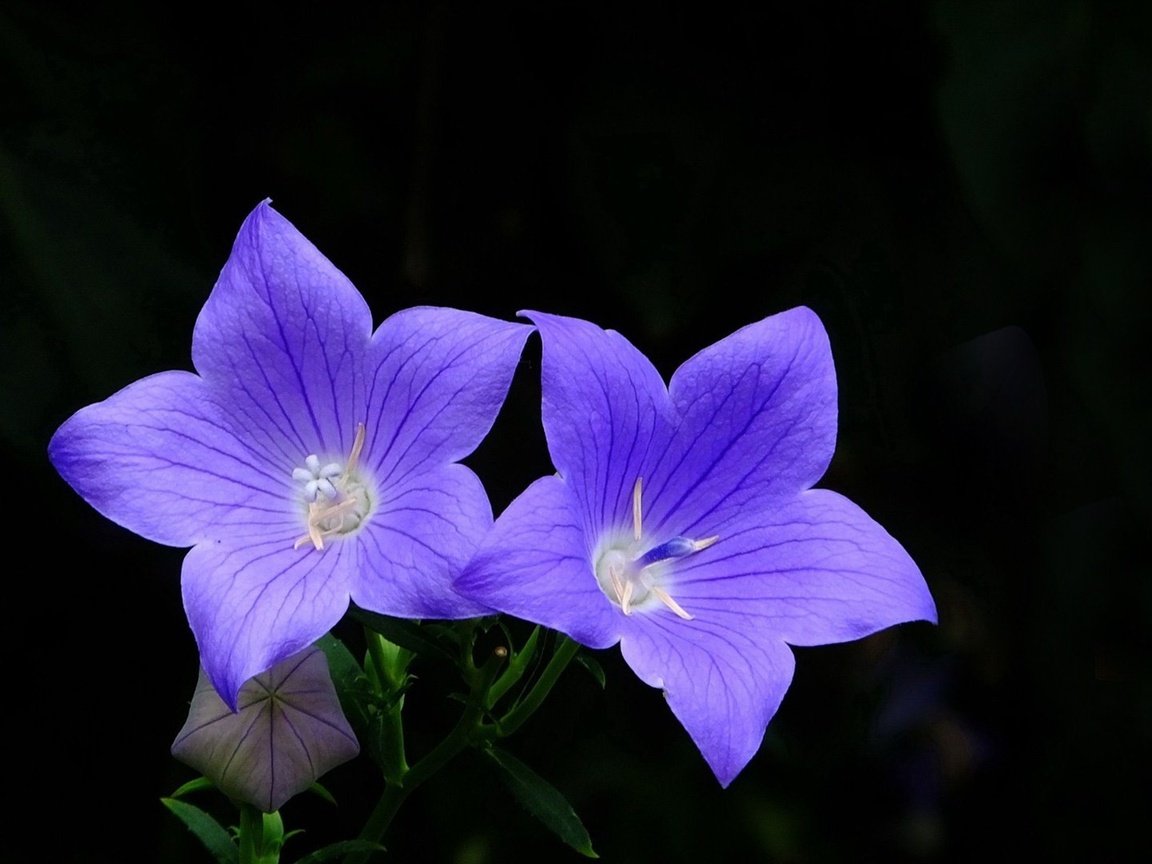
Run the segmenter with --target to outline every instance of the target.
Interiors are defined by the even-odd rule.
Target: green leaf
[[[356,681],[365,674],[353,655],[341,640],[329,633],[319,639],[315,644],[325,655],[328,662],[330,675],[338,691],[355,686]]]
[[[169,797],[174,799],[181,798],[190,793],[204,789],[216,788],[210,779],[202,776],[185,783],[172,793]]]
[[[161,798],[161,802],[195,835],[220,864],[239,864],[239,851],[229,832],[210,815],[196,806],[171,798]]]
[[[576,662],[588,671],[596,681],[602,689],[606,689],[606,675],[600,663],[593,657],[586,653],[582,652],[575,657]]]
[[[558,790],[515,757],[494,747],[483,751],[500,769],[500,776],[520,803],[534,816],[557,835],[562,841],[581,854],[590,858],[599,858],[592,848],[589,835],[572,807]]]
[[[315,864],[348,854],[359,852],[385,851],[385,847],[372,841],[355,839],[336,842],[313,852],[299,859],[295,864]]]
[[[332,805],[337,805],[337,801],[328,789],[318,782],[314,782],[309,788],[309,791],[317,795]]]
[[[317,640],[316,645],[325,655],[328,661],[330,673],[344,713],[366,753],[375,763],[380,764],[379,746],[381,717],[380,712],[382,707],[378,696],[372,692],[367,676],[358,662],[342,641],[329,633]]]
[[[359,608],[353,605],[349,609],[349,614],[364,625],[383,636],[390,641],[419,655],[435,656],[455,666],[456,661],[454,656],[426,634],[420,626],[412,621],[394,618]]]

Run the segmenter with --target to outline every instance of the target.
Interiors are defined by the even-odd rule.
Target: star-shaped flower
[[[603,649],[619,642],[626,661],[645,683],[660,688],[723,786],[729,784],[753,756],[791,681],[795,661],[790,648],[851,640],[900,622],[935,619],[935,604],[915,563],[890,535],[853,503],[832,491],[811,489],[828,467],[836,437],[836,383],[829,343],[818,317],[801,307],[749,325],[692,357],[676,371],[667,387],[651,363],[621,335],[577,319],[528,312],[543,338],[543,423],[556,475],[538,479],[507,508],[456,585],[464,594],[495,608],[567,633],[586,646]]]
[[[271,812],[279,809],[288,799],[310,787],[322,775],[359,754],[359,744],[342,711],[324,654],[314,646],[284,660],[242,685],[235,713],[224,703],[202,669],[185,723],[172,745],[172,755],[201,772],[229,796]]]
[[[491,507],[478,477],[459,461],[484,438],[499,411],[530,327],[452,309],[423,307],[397,312],[373,332],[369,309],[356,287],[266,201],[250,213],[193,330],[192,359],[197,372],[171,371],[149,376],[70,417],[50,441],[49,456],[63,478],[103,515],[150,540],[173,546],[191,546],[181,572],[184,606],[210,680],[233,708],[242,683],[318,639],[342,617],[351,599],[364,608],[402,617],[459,618],[486,611],[455,593],[451,583],[492,523]]]

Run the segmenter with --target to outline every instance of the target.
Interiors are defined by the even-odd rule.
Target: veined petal
[[[491,610],[457,593],[452,585],[492,524],[491,507],[481,482],[467,466],[449,463],[410,476],[403,483],[381,489],[382,498],[355,540],[363,548],[362,564],[352,584],[352,599],[363,608],[395,616],[415,618],[462,618],[489,614]]]
[[[172,755],[201,772],[229,796],[259,807],[268,813],[278,809],[292,796],[310,787],[322,774],[359,754],[359,744],[341,709],[323,653],[311,646],[243,684],[234,713],[221,699],[202,668],[187,719],[172,745]]]
[[[203,380],[190,372],[170,371],[143,378],[101,402],[82,408],[59,428],[49,444],[49,457],[61,476],[102,515],[148,539],[173,546],[190,546],[202,541],[282,529],[294,520],[287,498],[290,478],[278,471],[263,452],[237,437],[228,416],[214,401]]]
[[[762,639],[779,639],[795,645],[818,645],[856,639],[896,624],[916,620],[936,621],[936,607],[919,569],[901,545],[854,503],[829,490],[810,490],[731,525],[721,542],[676,566],[675,598],[699,619],[762,634]]]
[[[243,222],[229,258],[195,325],[192,350],[194,364],[211,388],[229,403],[234,421],[252,441],[282,463],[288,473],[309,453],[347,454],[351,448],[357,424],[364,421],[363,357],[371,331],[371,314],[362,296],[345,276],[280,214],[264,201]]]
[[[620,644],[624,658],[639,677],[651,686],[663,688],[670,707],[690,735],[722,786],[727,786],[757,752],[769,721],[777,710],[792,679],[795,662],[791,650],[781,642],[763,638],[754,631],[699,619],[686,622],[672,616],[652,615],[631,623]]]
[[[429,465],[459,460],[473,451],[491,428],[502,405],[531,327],[449,308],[421,307],[400,311],[386,320],[372,337],[366,362],[368,397],[366,461],[374,466],[378,482],[382,485],[403,481],[407,474],[423,471]]]
[[[608,647],[620,639],[620,616],[597,585],[590,558],[590,552],[580,516],[569,490],[559,477],[551,476],[534,481],[499,517],[485,541],[455,585],[460,592],[507,613],[566,633],[584,645],[595,648]]]
[[[287,530],[243,544],[206,543],[193,547],[183,562],[182,583],[185,611],[199,647],[202,665],[223,699],[234,709],[241,684],[320,638],[337,623],[348,607],[350,577],[361,567],[360,545],[354,539],[333,543],[320,552],[309,547],[294,550],[293,543],[299,533],[298,526],[289,526]]]
[[[723,534],[727,519],[809,488],[823,475],[834,451],[837,421],[835,372],[827,335],[817,316],[803,306],[767,318],[743,328],[696,354],[682,365],[673,376],[668,389],[681,421],[673,444],[664,455],[646,488],[645,505],[653,530],[693,536]]]
[[[651,453],[661,453],[672,431],[673,413],[665,384],[651,362],[620,334],[578,319],[533,312],[522,312],[538,326],[543,342],[542,379],[542,418],[551,458],[580,506],[586,532],[593,535],[604,530],[631,530],[633,484],[645,472]]]

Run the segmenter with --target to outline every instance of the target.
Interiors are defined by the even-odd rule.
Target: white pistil
[[[713,545],[720,539],[718,534],[701,540],[692,541],[694,547],[693,552],[699,552]]]
[[[363,520],[369,503],[364,485],[355,472],[364,444],[366,432],[365,425],[359,422],[349,458],[345,466],[334,463],[321,466],[318,456],[312,454],[305,458],[305,468],[295,468],[291,475],[298,481],[304,483],[304,494],[308,502],[306,525],[307,533],[294,542],[293,548],[298,549],[310,542],[316,550],[323,550],[325,538],[347,533],[357,527]],[[319,497],[318,492],[324,492],[324,498]]]

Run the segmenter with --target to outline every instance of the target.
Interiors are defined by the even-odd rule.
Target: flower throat
[[[694,617],[677,603],[662,584],[668,562],[684,558],[712,546],[720,537],[714,536],[699,540],[678,536],[650,548],[641,554],[637,554],[643,538],[642,521],[642,478],[637,478],[633,490],[633,542],[613,543],[599,555],[595,565],[595,573],[600,589],[626,615],[631,615],[634,609],[646,606],[653,597],[685,621]]]
[[[324,550],[326,538],[342,536],[354,531],[360,527],[373,508],[368,486],[357,470],[359,460],[364,444],[366,431],[364,423],[358,423],[349,459],[343,466],[336,462],[322,465],[316,453],[307,456],[303,467],[298,467],[292,471],[293,478],[303,484],[304,499],[308,502],[306,518],[306,534],[295,541],[293,548],[298,549],[309,543],[317,550]]]

